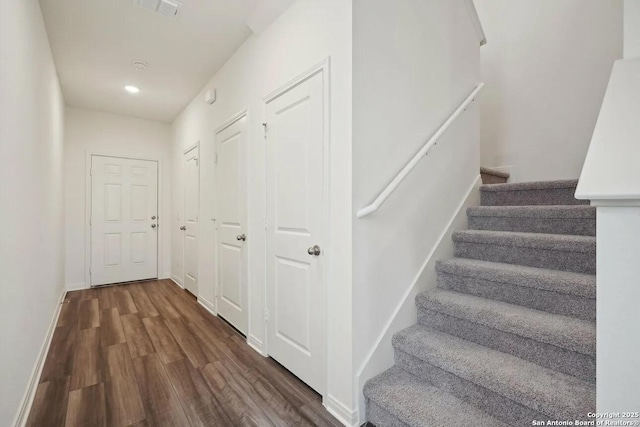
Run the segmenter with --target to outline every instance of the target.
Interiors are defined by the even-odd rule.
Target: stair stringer
[[[437,287],[437,276],[435,265],[438,260],[452,258],[454,254],[454,244],[452,238],[454,232],[461,229],[467,229],[467,208],[480,206],[480,194],[481,178],[479,173],[468,189],[451,218],[435,243],[414,279],[404,293],[402,298],[394,310],[364,361],[356,373],[356,398],[359,403],[358,410],[359,419],[357,425],[361,425],[366,422],[365,400],[363,390],[365,383],[370,379],[392,367],[395,363],[392,339],[394,334],[417,323],[417,310],[415,302],[416,296],[420,293]]]

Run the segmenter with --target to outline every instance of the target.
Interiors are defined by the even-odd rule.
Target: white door
[[[194,295],[198,296],[198,227],[199,205],[199,149],[197,146],[184,153],[184,225],[181,227],[184,233],[184,287]]]
[[[91,265],[90,270],[91,286],[157,278],[158,247],[158,209],[157,198],[158,162],[93,155],[91,159]]]
[[[217,170],[216,175],[217,213],[216,217],[217,233],[216,241],[217,265],[217,313],[241,332],[246,334],[248,319],[247,277],[246,220],[246,192],[244,159],[246,136],[246,115],[216,133],[216,154]]]
[[[323,222],[324,214],[323,196],[324,168],[324,104],[323,77],[321,71],[266,103],[267,127],[267,303],[268,354],[321,394],[324,390],[324,293],[323,261],[324,238]]]

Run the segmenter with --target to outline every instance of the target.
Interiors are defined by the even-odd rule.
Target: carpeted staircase
[[[398,333],[393,338],[396,366],[367,382],[364,389],[368,421],[377,427],[396,426],[531,426],[535,420],[569,420],[586,419],[587,413],[595,411],[595,303],[596,291],[595,268],[595,209],[573,198],[577,181],[482,185],[481,190],[481,206],[468,209],[469,230],[454,232],[455,258],[437,263],[438,288],[421,294],[416,299],[419,323]]]

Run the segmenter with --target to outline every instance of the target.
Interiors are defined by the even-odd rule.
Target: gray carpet
[[[368,381],[365,388],[368,421],[377,426],[443,426],[492,425],[530,426],[533,420],[559,419],[566,420],[586,419],[586,413],[595,410],[595,210],[574,199],[575,180],[531,183],[487,185],[481,186],[482,206],[468,210],[470,230],[456,232],[453,236],[456,258],[437,262],[438,288],[417,296],[418,324],[396,334],[393,339],[396,361],[395,367]]]
[[[506,183],[511,175],[506,172],[499,171],[481,166],[480,170],[482,183],[485,184],[495,184]]]
[[[578,200],[574,197],[577,181],[549,181],[543,182],[504,184],[483,185],[481,188],[481,202],[483,206],[522,206],[545,205],[588,205],[589,201]]]

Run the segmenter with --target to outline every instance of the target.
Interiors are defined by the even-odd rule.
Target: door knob
[[[319,256],[321,253],[321,248],[317,245],[314,246],[309,248],[308,249],[308,254],[314,256]]]
[[[151,217],[152,220],[155,220],[156,218],[155,214],[154,216]]]
[[[181,226],[180,229],[181,230],[183,231],[186,230],[186,226]]]
[[[152,228],[156,228],[156,224],[152,224],[151,227]]]
[[[242,235],[239,235],[235,238],[239,241],[246,241],[246,235],[244,234],[240,234]]]

